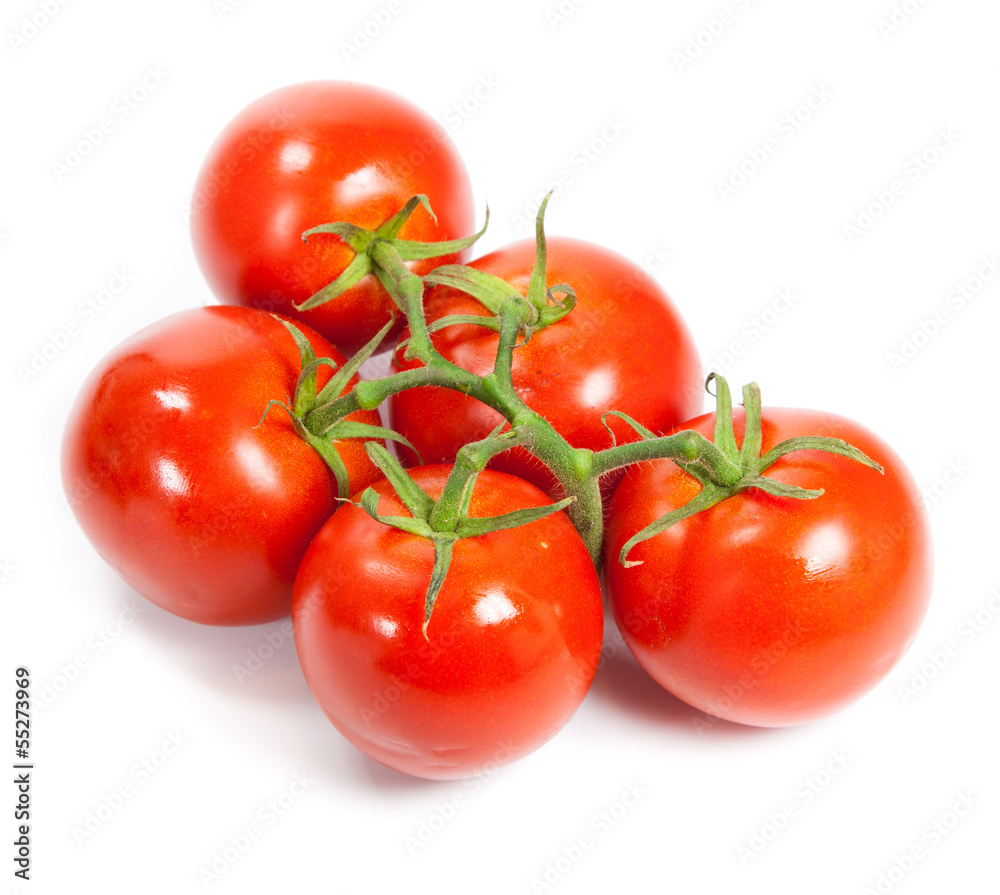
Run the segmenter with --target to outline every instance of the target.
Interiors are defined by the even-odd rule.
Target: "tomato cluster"
[[[462,264],[474,242],[472,190],[463,163],[445,132],[411,103],[378,88],[339,82],[314,82],[286,88],[259,99],[231,121],[207,154],[191,204],[195,256],[222,305],[184,310],[153,324],[110,352],[85,383],[69,416],[63,443],[63,481],[72,509],[98,553],[139,593],[179,617],[214,625],[253,625],[290,615],[305,679],[335,728],[372,758],[408,774],[434,778],[465,776],[528,753],[566,724],[586,694],[599,664],[605,618],[600,565],[614,619],[638,661],[664,688],[703,712],[747,724],[781,727],[834,712],[882,679],[911,642],[925,612],[930,586],[930,537],[914,484],[897,455],[875,435],[850,420],[809,411],[762,409],[752,386],[735,415],[720,377],[716,413],[699,416],[705,389],[695,344],[675,304],[643,269],[608,248],[565,237],[536,236]],[[360,380],[356,370],[381,347],[391,348],[391,371],[379,380]],[[378,408],[386,403],[394,428],[383,428]]]

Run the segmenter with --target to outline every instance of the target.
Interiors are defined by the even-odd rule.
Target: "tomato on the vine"
[[[319,532],[306,554],[296,581],[292,617],[299,659],[312,692],[332,723],[348,740],[378,762],[411,775],[439,779],[469,776],[520,757],[542,745],[566,724],[586,694],[599,662],[603,629],[602,596],[594,564],[572,524],[561,511],[525,525],[458,540],[424,635],[425,600],[434,562],[434,545],[427,539],[378,522],[359,506],[345,503]],[[475,482],[468,515],[471,519],[551,504],[545,495],[524,480],[486,469]],[[439,497],[451,467],[427,466],[411,470],[412,479],[432,498]],[[374,486],[379,495],[378,512],[384,515],[411,515],[385,479]]]
[[[62,466],[64,490],[84,533],[111,567],[140,594],[174,614],[198,622],[221,625],[258,624],[289,614],[295,573],[310,540],[337,507],[338,483],[320,455],[298,435],[289,414],[268,402],[291,400],[302,365],[294,339],[278,318],[250,308],[206,307],[179,312],[142,330],[108,354],[84,384],[71,411],[63,437]],[[359,441],[343,441],[335,446],[346,466],[352,488],[362,488],[380,476]],[[325,339],[301,326],[318,356],[345,360]],[[378,425],[377,412],[360,412],[351,419]],[[319,384],[330,379],[329,367],[319,369]]]
[[[457,239],[472,234],[475,208],[467,172],[450,138],[432,118],[400,96],[373,86],[337,81],[314,81],[281,88],[255,101],[230,121],[212,146],[199,174],[191,206],[191,227],[196,256],[209,285],[223,303],[262,307],[303,321],[350,355],[374,336],[397,310],[390,297],[371,273],[334,300],[300,313],[293,309],[336,278],[355,255],[337,236],[317,233],[304,244],[302,233],[321,224],[344,221],[372,230],[396,214],[412,196],[425,193],[437,220],[420,210],[405,223],[399,237],[424,242]],[[453,256],[410,262],[411,269],[420,275],[440,264],[461,260]]]
[[[612,437],[601,416],[611,409],[628,414],[653,431],[664,432],[700,411],[704,395],[701,364],[688,328],[668,296],[649,274],[625,257],[600,246],[572,238],[550,237],[547,241],[547,287],[565,283],[574,289],[578,303],[564,318],[536,332],[514,351],[513,385],[524,401],[549,421],[573,447],[599,450],[612,445]],[[445,388],[431,386],[407,390],[390,399],[393,427],[408,438],[426,463],[451,461],[462,445],[485,437],[503,420],[497,412],[472,398]],[[491,372],[499,340],[496,332],[470,323],[447,326],[432,335],[433,343],[445,358],[479,376]],[[526,295],[536,255],[534,239],[516,242],[469,263],[471,267],[496,275]],[[477,300],[451,287],[438,286],[429,293],[425,302],[428,322],[450,315],[489,315]],[[535,458],[519,447],[495,457],[490,466],[523,477],[547,491],[553,491],[554,478]],[[635,431],[616,417],[606,421],[619,443],[636,439]],[[420,363],[406,360],[398,347],[393,359],[396,369],[411,369]],[[411,464],[417,459],[405,449],[402,454]]]
[[[779,727],[810,721],[840,709],[879,682],[909,648],[927,608],[932,578],[929,527],[915,484],[899,457],[883,441],[858,423],[815,410],[763,409],[763,452],[788,438],[820,434],[847,441],[885,468],[882,476],[852,459],[814,449],[784,454],[764,473],[769,479],[825,493],[814,499],[792,499],[749,488],[632,546],[627,560],[641,564],[625,568],[618,558],[624,544],[652,522],[688,502],[702,486],[670,460],[631,466],[611,501],[606,532],[605,578],[614,617],[627,644],[645,670],[671,693],[703,712],[743,724]],[[683,425],[711,437],[714,413]],[[742,442],[746,417],[741,409],[733,414],[737,438]]]

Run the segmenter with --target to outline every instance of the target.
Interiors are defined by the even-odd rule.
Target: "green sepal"
[[[425,284],[447,286],[463,292],[474,298],[496,315],[505,300],[512,299],[522,303],[526,299],[511,285],[501,278],[487,272],[464,265],[442,265],[429,273],[422,278]]]
[[[429,623],[440,591],[445,581],[452,557],[455,543],[458,538],[454,533],[436,533],[432,539],[434,550],[434,561],[431,578],[425,598],[424,617],[422,628],[424,639],[429,641],[428,630]]]
[[[295,417],[290,408],[285,403],[278,399],[271,399],[266,406],[260,418],[253,428],[255,429],[260,427],[268,415],[272,407],[276,405],[285,410],[294,422]]]
[[[394,430],[385,427],[344,419],[335,423],[322,434],[332,440],[368,439],[391,440],[402,444],[412,451],[418,457],[418,464],[422,464],[422,459],[420,453],[406,437]]]
[[[576,306],[578,300],[575,291],[569,284],[560,283],[551,287],[546,291],[547,303],[539,310],[539,319],[536,325],[537,330],[553,325],[572,311]],[[555,298],[556,293],[563,293],[564,297],[561,301]]]
[[[339,296],[352,287],[366,275],[372,272],[373,265],[370,256],[365,252],[357,254],[338,277],[300,304],[293,304],[295,310],[301,312],[313,309]]]
[[[489,533],[513,528],[539,521],[564,509],[573,502],[575,498],[567,498],[553,504],[517,510],[496,516],[471,518],[467,517],[460,518],[455,533],[461,538],[481,536]]]
[[[362,509],[374,520],[412,535],[431,541],[434,548],[434,560],[431,577],[425,597],[422,631],[424,638],[428,639],[427,630],[436,601],[449,570],[455,542],[461,537],[457,532],[447,532],[435,531],[428,520],[435,503],[413,480],[396,460],[383,448],[374,442],[366,444],[370,457],[385,475],[400,499],[410,512],[411,516],[381,514],[378,510],[381,495],[371,486],[362,493],[360,503]]]
[[[422,205],[436,223],[437,219],[425,194],[419,194],[410,198],[401,210],[372,231],[347,222],[337,222],[322,224],[304,231],[301,237],[305,243],[312,235],[323,234],[336,236],[355,253],[355,257],[336,278],[303,302],[292,306],[298,311],[310,310],[336,298],[358,283],[366,275],[375,273],[385,289],[395,297],[380,268],[372,259],[373,249],[380,243],[388,243],[402,261],[424,260],[456,254],[472,246],[485,232],[489,219],[489,208],[482,229],[472,236],[439,242],[429,242],[398,239],[398,235],[414,211]]]
[[[346,389],[350,380],[359,370],[362,365],[374,354],[394,325],[394,320],[390,319],[386,324],[335,373],[316,397],[315,404],[318,407],[338,398]]]
[[[824,489],[806,489],[799,486],[790,485],[765,476],[757,476],[746,479],[734,490],[735,494],[752,488],[763,491],[777,497],[799,499],[814,499],[823,495]]]
[[[739,452],[736,443],[732,414],[732,405],[731,394],[728,383],[724,377],[715,373],[710,373],[705,382],[706,390],[711,382],[716,381],[716,412],[713,442],[726,458],[732,462],[738,462]]]
[[[366,452],[373,463],[383,474],[414,518],[428,520],[434,507],[434,501],[409,475],[398,460],[378,441],[369,441],[364,444]]]
[[[602,424],[611,436],[612,444],[616,444],[616,438],[614,433],[606,421],[609,416],[613,416],[622,420],[644,439],[651,440],[657,438],[656,434],[627,414],[619,411],[606,411],[601,418]]]
[[[425,519],[419,517],[394,514],[382,514],[378,512],[378,506],[381,498],[379,493],[372,487],[368,487],[362,494],[360,500],[361,507],[372,519],[386,525],[416,536],[431,540],[434,533]]]
[[[793,451],[819,450],[840,455],[864,464],[882,474],[882,467],[858,449],[843,440],[822,436],[794,437],[778,444],[762,456],[762,416],[759,387],[754,382],[744,387],[745,431],[742,446],[737,449],[733,421],[730,389],[724,377],[713,372],[706,381],[706,388],[714,379],[716,383],[716,414],[713,443],[706,442],[698,457],[688,462],[674,461],[702,484],[702,489],[687,504],[664,515],[634,535],[623,546],[618,559],[626,568],[638,564],[627,560],[627,555],[636,544],[655,536],[681,520],[694,515],[738,493],[752,489],[759,490],[779,498],[798,499],[817,499],[824,494],[823,489],[806,489],[764,476],[763,472],[782,456]],[[614,411],[642,435],[642,429],[623,414]]]
[[[447,315],[428,324],[427,329],[429,333],[438,331],[449,326],[462,324],[479,326],[499,333],[501,326],[500,319],[494,316],[472,315]]]
[[[455,254],[466,250],[476,243],[486,231],[490,214],[487,206],[484,224],[480,231],[468,237],[448,241],[436,242],[424,242],[408,240],[395,240],[393,244],[403,261],[418,260],[423,260]]]
[[[312,447],[316,450],[334,475],[338,488],[338,497],[343,499],[350,497],[350,486],[348,472],[343,460],[333,444],[322,436],[315,435],[307,430],[298,418],[293,417],[299,435]]]
[[[302,237],[303,242],[308,242],[308,237],[317,234],[323,234],[336,235],[357,254],[361,254],[367,251],[376,235],[368,230],[347,222],[335,222],[317,226],[303,232]]]
[[[546,305],[547,292],[546,288],[547,260],[547,247],[544,229],[544,215],[553,191],[551,191],[543,198],[536,215],[535,235],[536,239],[536,256],[526,296],[529,302],[540,312]]]
[[[741,468],[746,469],[759,462],[762,445],[762,414],[760,389],[755,381],[743,387],[745,419],[744,435],[739,454],[739,461]]]
[[[864,464],[881,474],[885,472],[883,467],[858,449],[843,440],[825,436],[805,436],[788,439],[777,445],[767,452],[759,461],[759,471],[763,472],[782,456],[793,451],[810,450],[819,450],[840,455]]]
[[[297,418],[302,419],[313,409],[317,402],[317,374],[320,366],[329,366],[335,370],[339,369],[337,363],[330,358],[316,358],[304,365],[297,381],[293,402],[293,415]]]
[[[426,194],[418,194],[411,197],[399,211],[375,229],[372,237],[391,242],[395,241],[402,228],[412,215],[416,208],[422,205],[434,222],[437,223],[437,218],[432,209]]]
[[[631,537],[623,546],[619,554],[619,562],[626,568],[641,565],[643,561],[628,561],[627,556],[634,546],[659,534],[683,519],[693,516],[728,497],[728,491],[707,483],[689,502],[659,518]]]

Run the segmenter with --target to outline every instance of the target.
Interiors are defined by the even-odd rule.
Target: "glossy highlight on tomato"
[[[562,512],[519,527],[459,540],[424,637],[423,630],[425,598],[433,564],[432,542],[377,522],[358,506],[346,503],[324,526],[306,553],[296,583],[292,618],[297,651],[309,687],[332,723],[349,741],[378,762],[410,775],[438,779],[471,776],[524,755],[542,745],[566,724],[586,694],[599,662],[603,630],[603,605],[597,573],[579,535]],[[515,477],[487,470],[475,482],[469,517],[490,516],[551,503],[537,488]],[[440,495],[450,466],[426,466],[411,470],[412,477],[432,498]],[[379,514],[410,515],[385,480],[374,486],[380,496]]]
[[[749,489],[681,521],[633,547],[627,559],[643,563],[626,569],[618,556],[627,540],[659,517],[689,501],[701,485],[669,460],[631,466],[611,501],[606,532],[605,579],[615,619],[628,646],[645,670],[671,693],[703,712],[747,725],[778,727],[808,722],[841,709],[879,682],[906,652],[924,616],[930,595],[932,568],[929,526],[916,486],[901,460],[883,441],[861,425],[838,416],[802,410],[764,408],[763,452],[790,437],[822,434],[846,440],[884,467],[884,476],[849,458],[814,450],[787,453],[763,474],[787,484],[825,491],[816,499],[796,500]],[[711,437],[714,413],[683,425]],[[745,419],[742,409],[734,412],[737,440],[742,442]]]
[[[514,352],[513,383],[522,400],[547,419],[573,447],[597,450],[612,446],[612,437],[601,418],[610,409],[626,413],[659,434],[701,411],[704,395],[701,364],[688,328],[668,296],[650,275],[625,257],[600,246],[577,239],[556,236],[547,238],[547,286],[568,283],[577,294],[577,304],[568,315],[534,334]],[[498,413],[475,399],[454,391],[432,386],[410,389],[389,400],[394,427],[411,441],[425,463],[450,461],[463,444],[485,437],[503,420]],[[498,342],[497,332],[462,323],[441,329],[431,336],[437,349],[452,362],[480,376],[492,371]],[[471,267],[496,275],[526,294],[535,259],[535,240],[517,242],[469,263]],[[453,288],[436,287],[425,300],[428,321],[455,314],[483,316],[489,312],[474,299]],[[490,466],[523,477],[551,493],[556,481],[537,459],[518,447],[495,458]],[[619,444],[637,439],[636,431],[614,417],[606,421]],[[396,370],[414,367],[398,348],[393,359]],[[417,457],[404,450],[404,457],[413,464]]]
[[[284,325],[270,314],[250,308],[206,307],[179,312],[143,329],[107,355],[84,384],[69,415],[63,439],[62,470],[64,490],[83,531],[105,561],[140,594],[170,612],[192,621],[217,625],[259,624],[289,614],[294,576],[310,540],[337,507],[337,481],[317,452],[297,434],[288,413],[275,406],[263,417],[270,401],[290,401],[301,367],[298,349]],[[337,445],[354,487],[362,488],[380,476],[358,440]],[[302,326],[317,354],[345,361],[322,337]],[[353,419],[378,425],[377,412],[360,412]],[[320,368],[320,384],[329,380],[329,368]]]
[[[397,311],[391,298],[370,273],[335,300],[302,313],[293,309],[336,278],[355,255],[336,235],[316,234],[303,243],[302,232],[323,224],[344,221],[372,230],[394,215],[416,194],[426,194],[437,220],[419,208],[402,228],[400,238],[421,241],[443,241],[469,236],[474,230],[474,204],[467,172],[449,136],[432,118],[405,99],[375,86],[337,81],[315,81],[288,86],[261,97],[238,114],[215,140],[199,173],[191,205],[191,230],[196,257],[209,284],[221,302],[270,309],[306,323],[349,355],[368,342]],[[422,275],[440,264],[462,260],[452,255],[409,263],[412,270]]]

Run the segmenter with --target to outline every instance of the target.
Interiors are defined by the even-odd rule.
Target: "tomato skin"
[[[802,723],[836,712],[880,681],[904,654],[924,617],[930,594],[932,567],[929,527],[916,486],[899,457],[878,437],[851,420],[811,411],[764,408],[763,451],[794,435],[823,434],[847,440],[885,467],[884,476],[851,459],[816,451],[795,452],[780,459],[764,474],[789,484],[826,491],[816,500],[779,499],[756,490],[742,492],[634,547],[628,557],[644,564],[625,569],[618,561],[619,550],[630,537],[660,516],[687,501],[701,486],[667,460],[631,467],[611,501],[606,537],[605,580],[614,617],[628,646],[646,671],[670,692],[701,711],[743,724],[775,728]],[[711,437],[714,413],[684,425]],[[743,409],[734,413],[738,443],[743,440]]]
[[[422,632],[425,596],[433,561],[432,542],[375,522],[359,507],[345,503],[327,523],[307,551],[296,582],[292,618],[299,659],[312,692],[332,723],[347,739],[373,759],[404,773],[437,780],[475,775],[493,763],[504,764],[541,746],[565,725],[586,694],[599,661],[603,629],[602,597],[596,571],[579,535],[562,512],[518,528],[458,541],[424,639]],[[550,502],[544,494],[520,479],[488,470],[477,479],[469,516],[493,515]],[[411,470],[412,477],[433,497],[439,496],[450,466],[430,466]],[[381,496],[379,513],[409,515],[385,481],[374,485]]]
[[[468,175],[452,141],[433,119],[401,97],[373,86],[337,81],[317,81],[292,85],[265,95],[240,112],[224,129],[211,148],[198,177],[192,203],[191,228],[196,257],[213,291],[222,302],[273,310],[306,323],[349,355],[371,339],[396,311],[394,303],[373,275],[368,275],[339,298],[301,314],[292,308],[334,280],[353,258],[353,252],[333,234],[315,234],[304,244],[301,233],[321,224],[344,221],[372,230],[400,210],[413,195],[426,194],[438,221],[418,208],[398,235],[407,240],[436,241],[460,238],[474,233],[474,204]],[[462,260],[452,255],[411,263],[411,269],[422,275],[440,264]]]
[[[528,342],[514,351],[513,384],[524,401],[548,420],[573,447],[599,450],[613,444],[600,416],[609,409],[625,412],[658,434],[701,411],[704,393],[701,364],[688,329],[665,292],[640,268],[622,256],[597,245],[563,236],[547,239],[547,286],[568,282],[578,295],[577,306],[562,320],[533,334]],[[472,398],[437,386],[404,391],[390,400],[393,425],[415,445],[425,463],[449,462],[463,444],[485,437],[502,421],[499,414]],[[499,335],[481,327],[460,324],[440,330],[431,337],[444,357],[479,376],[492,371]],[[534,239],[514,243],[471,262],[472,267],[492,273],[526,294],[535,258]],[[524,449],[514,449],[495,458],[491,466],[527,479],[549,493],[556,493],[554,477]],[[429,321],[451,314],[488,314],[476,300],[454,289],[439,287],[430,292],[425,303]],[[636,433],[619,419],[608,418],[618,443],[637,440]],[[394,356],[395,369],[407,369],[419,364],[405,361],[399,349]],[[402,453],[411,464],[417,458],[405,449]]]
[[[290,401],[302,365],[294,341],[282,324],[268,313],[248,308],[206,307],[177,313],[140,331],[106,356],[84,384],[69,415],[61,448],[64,491],[84,532],[98,552],[127,583],[152,602],[181,617],[206,624],[241,625],[268,622],[289,614],[295,572],[310,540],[337,506],[336,480],[316,451],[297,435],[288,414],[274,406],[258,427],[269,400]],[[357,441],[339,445],[353,487],[363,487],[380,476]],[[323,338],[301,326],[319,356],[342,358]],[[353,418],[378,425],[379,415],[365,412]],[[330,374],[321,370],[321,384]]]

